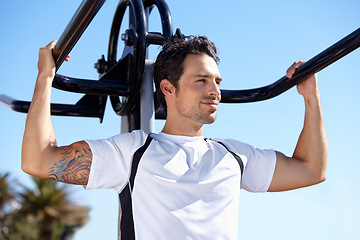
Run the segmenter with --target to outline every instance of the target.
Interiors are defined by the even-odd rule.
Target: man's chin
[[[211,123],[215,122],[216,118],[216,113],[213,113],[213,114],[209,116],[205,119],[204,120],[203,124],[213,124]]]

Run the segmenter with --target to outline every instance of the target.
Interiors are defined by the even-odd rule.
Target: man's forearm
[[[22,150],[22,169],[29,174],[39,177],[48,177],[41,170],[48,166],[46,160],[48,159],[56,146],[56,140],[51,120],[50,111],[51,86],[52,80],[52,76],[39,74],[37,80],[33,97],[29,110],[26,121]]]
[[[305,115],[304,126],[299,138],[296,148],[294,152],[293,157],[305,163],[308,169],[313,177],[315,182],[320,182],[325,180],[326,176],[326,169],[328,153],[328,148],[325,130],[321,108],[320,101],[320,95],[317,89],[316,89],[315,93],[309,97],[304,97],[305,105]]]

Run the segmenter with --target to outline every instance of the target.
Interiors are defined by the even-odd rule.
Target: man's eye
[[[199,82],[205,82],[205,79],[198,79],[200,80],[196,80]]]

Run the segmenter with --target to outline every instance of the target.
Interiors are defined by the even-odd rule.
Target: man
[[[217,64],[218,59],[215,45],[204,37],[189,37],[165,45],[154,65],[154,77],[156,88],[156,94],[165,111],[167,117],[162,133],[146,135],[142,130],[117,135],[109,139],[92,141],[80,141],[64,147],[58,147],[50,118],[50,101],[51,83],[55,73],[55,67],[51,52],[55,45],[55,41],[40,49],[38,66],[39,72],[32,102],[27,118],[22,151],[22,169],[32,175],[43,178],[49,177],[62,182],[85,185],[87,189],[104,188],[114,188],[120,195],[123,212],[121,224],[121,239],[193,239],[237,239],[238,199],[240,187],[248,191],[259,192],[288,190],[316,184],[325,180],[327,157],[327,144],[321,109],[316,75],[312,76],[297,86],[298,91],[305,99],[305,115],[304,126],[292,157],[288,157],[281,153],[273,150],[261,150],[235,140],[203,139],[203,125],[214,122],[221,97],[219,86],[222,80]],[[303,61],[293,64],[287,71],[287,77],[291,78]]]

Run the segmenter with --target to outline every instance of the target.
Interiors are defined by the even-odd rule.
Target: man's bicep
[[[268,190],[269,192],[273,192],[290,190],[308,186],[312,185],[311,179],[311,175],[307,166],[306,163],[300,160],[285,156],[284,153],[276,152],[276,156],[277,160],[273,178],[270,186]]]
[[[90,147],[86,141],[81,141],[72,144],[68,146],[58,147],[57,150],[57,158],[53,165],[50,168],[48,173],[49,177],[57,181],[73,184],[82,185],[86,185],[88,181],[89,177],[92,160],[92,153]]]

